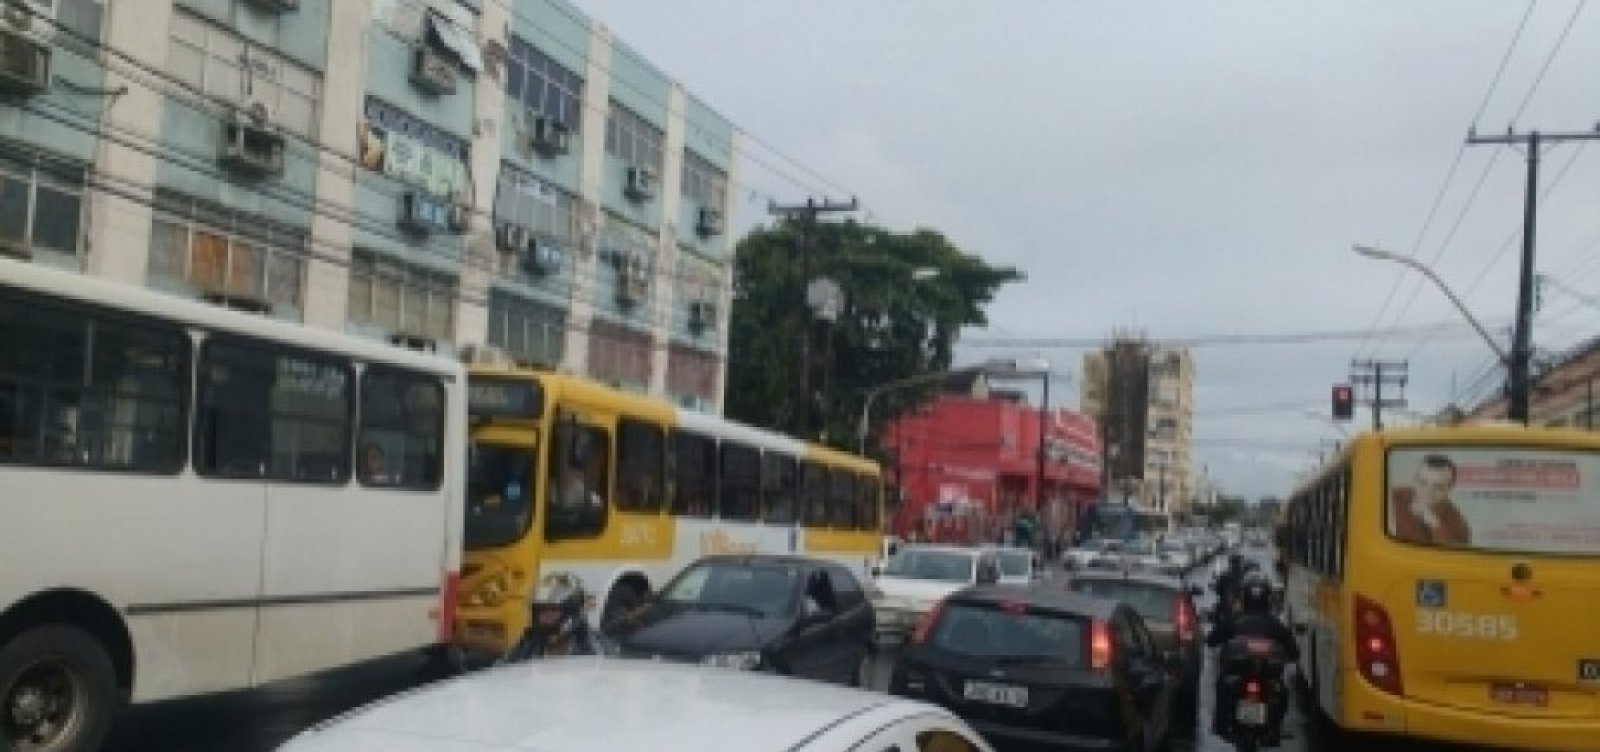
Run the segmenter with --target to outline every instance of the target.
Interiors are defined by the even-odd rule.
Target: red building
[[[986,398],[947,394],[897,418],[886,427],[882,447],[891,458],[901,496],[893,521],[895,534],[908,537],[919,525],[935,539],[956,542],[993,541],[1023,513],[1033,511],[1051,536],[1074,523],[1078,510],[1100,497],[1101,447],[1094,421],[1070,409],[1048,410],[1042,505],[1037,503],[1040,410],[1021,403],[1017,395],[997,396]]]

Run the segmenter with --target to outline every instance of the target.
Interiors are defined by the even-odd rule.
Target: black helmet
[[[1266,577],[1255,572],[1243,579],[1240,590],[1240,602],[1243,612],[1265,613],[1270,610],[1272,586]]]
[[[1245,563],[1245,557],[1240,553],[1230,553],[1228,560],[1229,569],[1237,571],[1241,570]]]

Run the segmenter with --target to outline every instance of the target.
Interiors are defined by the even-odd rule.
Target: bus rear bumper
[[[1506,748],[1548,750],[1555,752],[1593,752],[1600,743],[1600,717],[1562,718],[1498,715],[1391,697],[1383,701],[1352,709],[1354,717],[1345,719],[1347,727],[1359,731],[1395,735],[1499,749]]]

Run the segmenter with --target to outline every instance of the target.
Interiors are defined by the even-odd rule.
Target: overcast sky
[[[975,345],[979,339],[1100,337],[1130,327],[1157,339],[1222,334],[1371,330],[1462,321],[1442,295],[1399,266],[1353,256],[1352,242],[1380,245],[1427,259],[1502,340],[1513,316],[1525,167],[1521,153],[1496,145],[1466,148],[1450,182],[1445,180],[1529,5],[1511,0],[1172,2],[1033,0],[813,0],[574,0],[584,10],[745,131],[782,154],[755,145],[740,165],[738,222],[760,222],[769,195],[785,201],[850,191],[860,196],[875,221],[900,229],[931,225],[974,254],[1025,269],[1029,281],[1005,289],[991,309],[991,328],[967,333],[963,358],[1030,353]],[[1284,494],[1322,442],[1340,435],[1326,420],[1329,385],[1346,377],[1352,356],[1411,358],[1410,404],[1424,412],[1487,394],[1503,377],[1485,378],[1492,353],[1467,330],[1424,339],[1412,334],[1297,345],[1197,347],[1197,456],[1228,491],[1250,495]],[[1579,13],[1553,59],[1577,0],[1544,0],[1532,12],[1478,123],[1480,130],[1588,131],[1600,115],[1600,7]],[[1538,269],[1588,296],[1600,293],[1600,147],[1568,143],[1545,153],[1544,185],[1570,164],[1540,210]],[[1598,333],[1600,310],[1552,289],[1534,327],[1536,347],[1558,353]],[[1080,371],[1081,349],[1047,349],[1041,354],[1072,375]],[[1443,202],[1430,226],[1424,223],[1443,187]],[[1378,317],[1396,280],[1402,282],[1384,316]]]

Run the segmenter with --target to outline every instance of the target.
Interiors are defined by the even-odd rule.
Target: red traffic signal
[[[1332,417],[1336,420],[1349,420],[1353,418],[1354,410],[1354,391],[1350,385],[1337,384],[1332,387],[1331,399],[1332,403]]]

